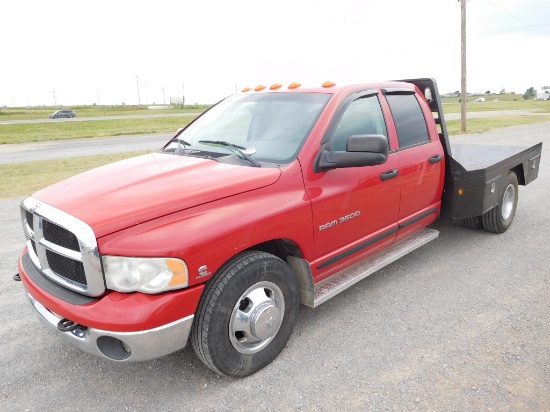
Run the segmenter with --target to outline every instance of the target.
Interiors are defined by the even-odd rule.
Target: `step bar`
[[[329,278],[315,285],[311,283],[311,274],[306,281],[304,274],[307,265],[307,271],[310,272],[309,263],[301,259],[291,257],[288,262],[294,271],[303,275],[299,277],[299,282],[301,297],[301,303],[307,306],[314,308],[325,302],[356,283],[418,248],[435,239],[439,236],[439,232],[436,230],[424,228],[399,241],[388,248],[381,251],[335,274]]]

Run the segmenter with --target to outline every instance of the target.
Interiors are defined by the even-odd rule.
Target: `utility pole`
[[[57,102],[56,93],[55,91],[52,91],[54,99],[54,105],[57,106]]]
[[[135,77],[136,77],[137,92],[138,96],[138,105],[141,105],[140,99],[139,82],[139,76],[136,75]]]
[[[466,54],[466,0],[459,0],[461,4],[461,132],[465,133],[467,131],[466,118],[467,88],[467,77]]]

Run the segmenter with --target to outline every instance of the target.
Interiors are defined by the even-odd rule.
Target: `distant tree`
[[[525,100],[530,99],[536,97],[537,94],[534,87],[529,87],[523,95],[523,97]]]
[[[461,95],[460,94],[460,91],[456,91],[453,93],[457,96]]]
[[[504,88],[500,90],[499,94],[505,94],[506,93],[505,88]]]
[[[484,93],[487,94],[491,94],[490,90],[488,90]]]

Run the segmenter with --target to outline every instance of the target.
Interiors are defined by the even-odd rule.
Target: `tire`
[[[483,229],[482,216],[474,216],[476,217],[467,218],[462,220],[462,224],[466,227],[470,229],[479,230]]]
[[[504,183],[501,187],[501,191],[499,197],[499,201],[498,205],[483,215],[482,218],[483,227],[486,231],[494,233],[504,233],[510,226],[514,218],[517,206],[518,198],[518,180],[516,174],[512,171],[510,171]]]
[[[205,365],[219,374],[231,377],[243,377],[253,374],[273,361],[283,349],[292,333],[296,320],[299,307],[299,293],[294,274],[284,261],[268,253],[255,251],[250,251],[239,254],[222,267],[206,287],[198,307],[191,334],[192,345],[197,355]]]

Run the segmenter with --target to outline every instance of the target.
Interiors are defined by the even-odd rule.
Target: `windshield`
[[[259,93],[257,94],[231,96],[213,107],[184,130],[168,144],[162,151],[186,155],[214,157],[221,160],[227,157],[239,157],[233,147],[238,146],[246,154],[256,161],[277,164],[285,164],[295,159],[305,139],[331,95],[319,93]]]

